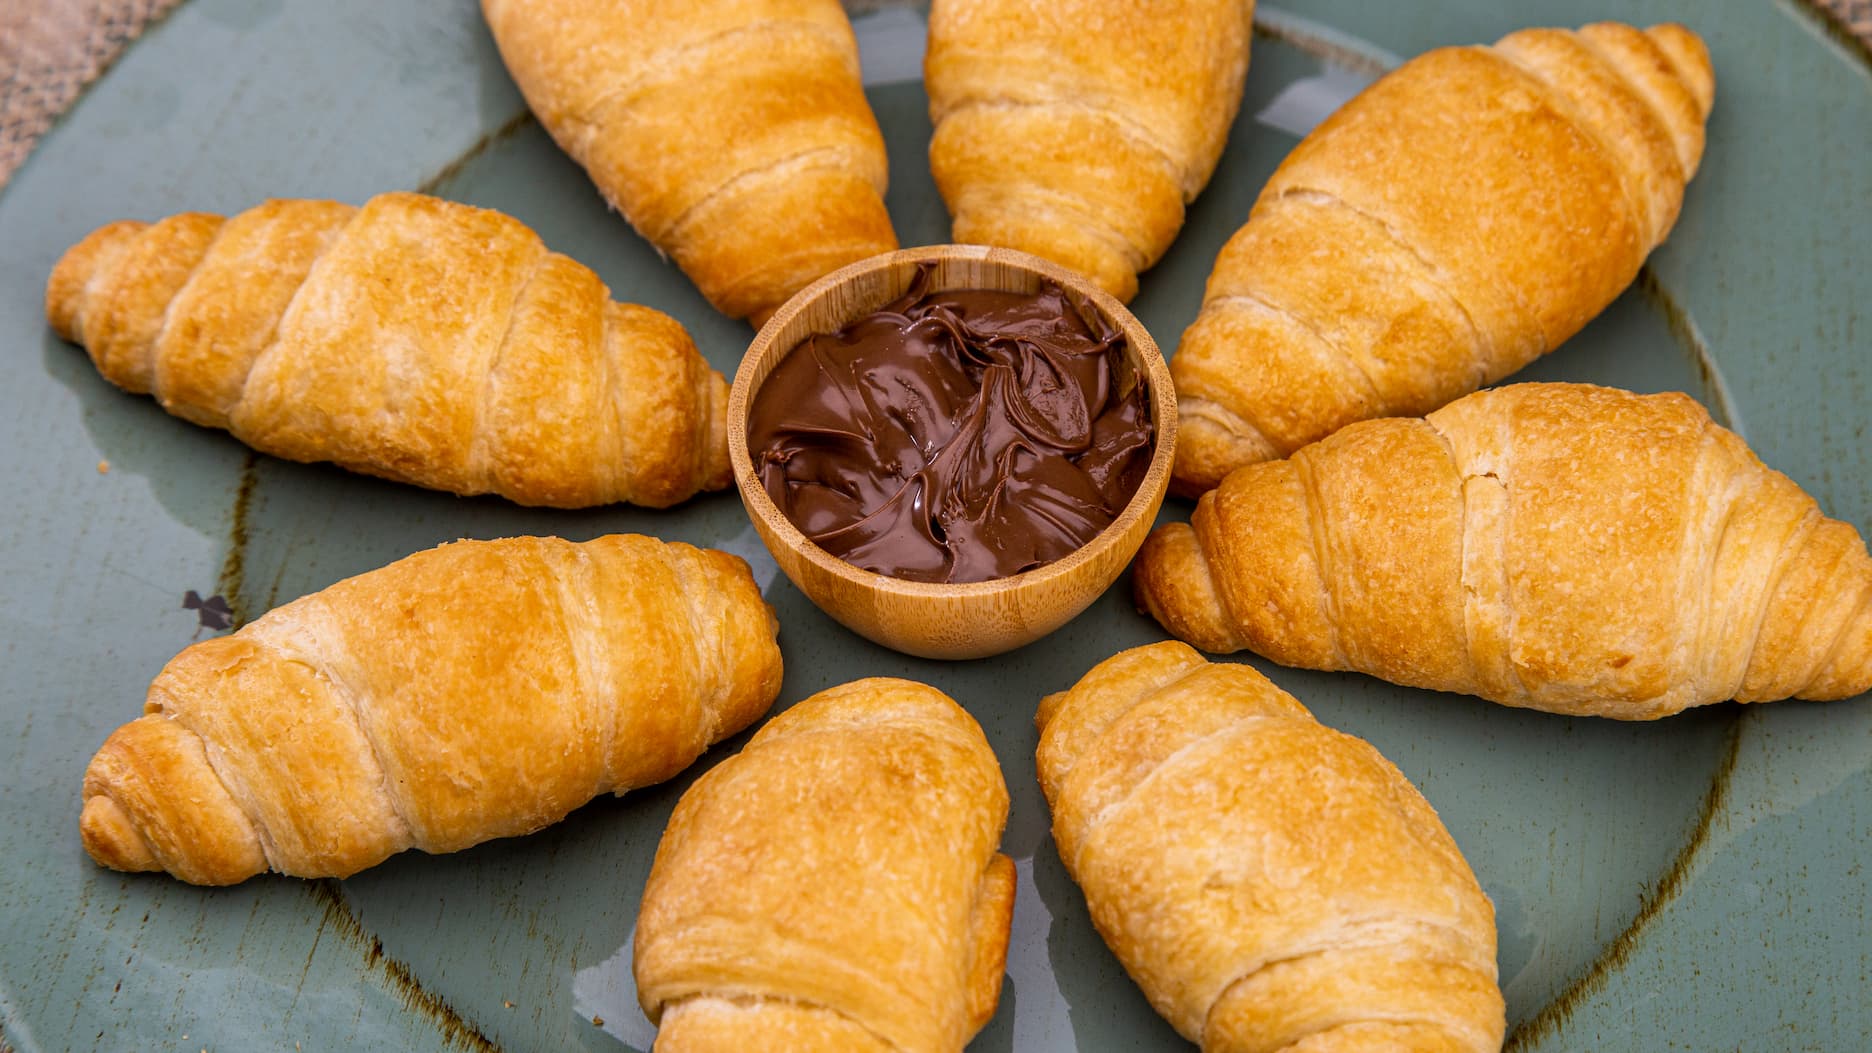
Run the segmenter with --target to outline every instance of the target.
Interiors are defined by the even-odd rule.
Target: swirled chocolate
[[[750,412],[748,444],[764,487],[779,509],[814,543],[858,568],[923,582],[976,582],[1014,575],[1064,557],[1110,526],[1140,486],[1152,456],[1153,430],[1144,380],[1124,361],[1125,335],[1050,282],[1033,295],[989,290],[929,290],[931,271],[925,266],[902,298],[832,334],[812,336],[786,356],[757,392]]]

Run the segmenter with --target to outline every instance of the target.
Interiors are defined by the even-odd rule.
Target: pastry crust
[[[1497,1053],[1505,1030],[1492,906],[1429,803],[1368,743],[1319,725],[1302,705],[1248,666],[1211,664],[1183,643],[1167,642],[1125,651],[1093,668],[1075,687],[1041,702],[1036,763],[1062,861],[1083,890],[1097,930],[1155,1007],[1182,1035],[1211,1053],[1350,1050]]]
[[[425,551],[279,607],[234,634],[195,643],[170,662],[150,686],[144,715],[113,732],[85,772],[81,829],[86,850],[102,865],[125,871],[164,870],[192,884],[229,885],[269,869],[299,877],[344,877],[411,847],[438,854],[545,827],[600,793],[618,793],[670,778],[716,741],[747,726],[773,703],[782,677],[775,622],[743,562],[729,554],[633,535],[612,535],[581,544],[546,537],[463,542]]]
[[[223,428],[261,452],[303,462],[329,461],[359,472],[467,495],[494,493],[528,506],[583,507],[623,501],[660,508],[728,484],[725,381],[704,360],[679,322],[651,309],[614,302],[594,272],[547,249],[529,228],[500,213],[415,194],[390,192],[357,208],[330,201],[274,200],[230,218],[188,212],[151,224],[121,221],[95,231],[60,259],[47,285],[46,314],[61,336],[84,345],[105,379],[132,392],[153,394],[167,411],[204,426]]]
[[[954,218],[953,240],[1013,248],[1045,257],[1087,275],[1122,302],[1136,295],[1137,275],[1160,259],[1182,225],[1185,207],[1202,190],[1214,169],[1237,111],[1248,63],[1253,4],[1242,0],[1179,0],[1142,5],[1101,0],[933,0],[925,72],[934,132],[929,156],[936,183]]]
[[[767,722],[739,755],[716,766],[683,795],[659,846],[636,926],[634,967],[640,1002],[660,1028],[655,1048],[662,1053],[695,1050],[877,1050],[958,1052],[993,1014],[1004,968],[1014,889],[1013,863],[996,850],[1009,807],[994,754],[973,719],[942,693],[912,681],[878,678],[858,681],[816,694]]]
[[[834,0],[482,0],[483,11],[509,71],[542,124],[640,234],[675,261],[719,311],[760,323],[797,290],[836,268],[898,247],[884,201],[888,168],[883,140],[862,88],[856,45],[845,11]]]
[[[1444,48],[1418,57],[1375,83],[1306,136],[1274,173],[1245,224],[1218,255],[1198,318],[1184,333],[1171,363],[1183,420],[1175,477],[1179,491],[1197,495],[1243,464],[1281,457],[1358,419],[1419,415],[1516,371],[1573,335],[1630,284],[1647,254],[1668,235],[1700,158],[1715,83],[1703,42],[1683,26],[1634,27],[1604,22],[1577,30],[1523,29],[1488,47]]]
[[[1356,670],[1406,685],[1478,695],[1500,703],[1570,714],[1649,720],[1715,701],[1848,698],[1872,688],[1872,560],[1852,526],[1823,516],[1815,502],[1684,394],[1643,395],[1577,384],[1522,384],[1475,393],[1423,418],[1359,422],[1283,460],[1241,468],[1200,501],[1190,523],[1160,527],[1147,541],[1136,563],[1137,600],[1174,634],[1212,652],[1248,648],[1289,666]]]

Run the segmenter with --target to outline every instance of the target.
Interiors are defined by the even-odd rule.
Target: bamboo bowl
[[[852,630],[887,647],[926,658],[963,659],[999,654],[1037,640],[1075,617],[1110,586],[1129,563],[1152,526],[1167,489],[1177,433],[1176,401],[1169,371],[1151,335],[1123,305],[1075,273],[1034,256],[1008,249],[952,245],[899,250],[851,264],[802,289],[763,325],[738,368],[727,409],[729,451],[738,489],[757,532],[785,575],[823,611]],[[773,503],[754,470],[746,435],[753,396],[783,358],[811,335],[832,332],[902,296],[922,263],[934,263],[933,290],[979,288],[1036,293],[1043,278],[1058,284],[1125,334],[1127,361],[1146,386],[1156,435],[1154,453],[1141,486],[1116,520],[1094,539],[1062,559],[1011,577],[975,583],[943,584],[906,581],[854,567],[813,544]]]

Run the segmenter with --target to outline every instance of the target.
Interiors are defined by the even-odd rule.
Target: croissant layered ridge
[[[1079,271],[1123,302],[1136,295],[1139,272],[1157,263],[1182,226],[1186,207],[1209,182],[1238,108],[1249,57],[1253,4],[1242,0],[1186,0],[1142,5],[1096,0],[934,0],[924,74],[934,131],[930,147],[931,172],[953,217],[953,241],[1021,249]]]
[[[1706,48],[1696,34],[1675,23],[1645,29],[1602,22],[1576,30],[1528,28],[1489,46],[1443,48],[1422,55],[1382,78],[1323,122],[1290,153],[1262,191],[1247,221],[1218,254],[1197,319],[1184,333],[1172,362],[1184,426],[1175,473],[1179,490],[1197,495],[1243,464],[1279,458],[1358,419],[1420,415],[1518,370],[1572,336],[1632,282],[1645,258],[1670,232],[1701,158],[1715,84]]]
[[[228,885],[269,870],[300,877],[345,877],[411,847],[435,854],[541,829],[601,793],[619,793],[668,778],[764,712],[778,693],[781,671],[775,622],[744,563],[729,554],[633,535],[611,535],[580,544],[545,537],[461,542],[430,549],[279,607],[233,634],[196,643],[176,656],[151,683],[144,715],[113,731],[85,771],[80,828],[86,850],[102,865],[125,871],[163,870],[193,884]]]
[[[839,0],[482,0],[482,9],[503,58],[530,107],[561,148],[584,167],[601,192],[658,251],[674,259],[718,311],[759,324],[796,291],[836,268],[898,247],[886,206],[887,162],[883,138],[862,89],[856,41]]]
[[[759,729],[741,753],[715,767],[686,791],[663,835],[644,894],[634,942],[634,970],[640,1002],[659,1029],[655,1047],[659,1052],[760,1050],[958,1053],[994,1013],[1004,969],[1014,891],[1013,862],[996,850],[1010,804],[995,755],[973,718],[940,691],[911,681],[876,677],[828,689],[789,708]]]
[[[1188,646],[1172,641],[1124,651],[1093,668],[1077,685],[1041,702],[1037,768],[1061,859],[1083,891],[1096,929],[1159,1013],[1182,1035],[1211,1053],[1381,1049],[1427,1053],[1498,1053],[1505,1029],[1492,906],[1434,811],[1405,778],[1369,744],[1318,724],[1301,704],[1247,666],[1209,663]]]
[[[273,200],[227,219],[206,213],[183,213],[152,224],[124,220],[98,229],[65,254],[51,274],[46,296],[47,317],[59,335],[83,345],[104,377],[130,392],[151,394],[171,413],[204,426],[222,428],[261,452],[301,462],[331,462],[358,472],[466,495],[494,493],[528,506],[585,507],[622,501],[659,508],[728,484],[725,381],[706,363],[679,322],[647,307],[616,303],[592,270],[547,248],[530,229],[503,214],[415,194],[389,192],[358,208],[324,200]]]
[[[1140,551],[1136,580],[1138,602],[1175,635],[1212,652],[1247,648],[1285,665],[1364,672],[1398,684],[1477,695],[1506,705],[1638,721],[1724,700],[1840,699],[1872,689],[1872,560],[1852,526],[1824,516],[1814,500],[1683,394],[1643,395],[1580,384],[1521,384],[1467,395],[1423,419],[1399,418],[1357,423],[1285,460],[1245,466],[1200,500],[1190,522],[1159,528]]]

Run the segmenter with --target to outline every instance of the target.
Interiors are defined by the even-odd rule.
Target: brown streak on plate
[[[270,610],[278,604],[278,596],[287,568],[287,563],[282,559],[280,567],[269,587],[265,600],[266,609]]]
[[[230,628],[237,630],[247,623],[247,609],[242,593],[244,582],[244,567],[248,541],[248,515],[258,480],[257,472],[258,454],[249,450],[243,461],[231,511],[228,532],[228,549],[217,577],[217,590],[226,601],[230,612]]]
[[[1367,74],[1375,78],[1388,73],[1392,67],[1374,57],[1335,41],[1283,22],[1273,22],[1257,16],[1252,25],[1253,36],[1282,43],[1328,63],[1354,72]]]
[[[1648,261],[1641,268],[1633,285],[1647,304],[1662,316],[1673,338],[1688,356],[1697,373],[1702,389],[1701,401],[1720,425],[1732,431],[1737,431],[1737,417],[1709,347],[1696,327],[1688,311],[1662,283]]]
[[[501,1053],[500,1048],[476,1027],[467,1021],[442,998],[428,991],[414,975],[407,964],[385,953],[380,939],[366,930],[350,905],[339,882],[330,878],[307,882],[306,887],[325,909],[325,921],[340,937],[364,950],[364,972],[378,971],[400,996],[405,1006],[422,1014],[434,1024],[448,1045],[472,1053]]]
[[[520,112],[509,118],[499,126],[481,137],[465,151],[416,186],[417,193],[432,194],[455,178],[473,161],[535,122],[531,110],[523,108]]]
[[[1639,910],[1625,929],[1610,941],[1590,965],[1547,1004],[1511,1031],[1503,1047],[1503,1053],[1527,1053],[1544,1037],[1556,1034],[1578,1005],[1604,988],[1609,978],[1626,964],[1649,925],[1684,891],[1695,860],[1708,840],[1711,824],[1727,804],[1731,779],[1736,765],[1743,726],[1755,709],[1744,709],[1730,727],[1723,754],[1700,807],[1691,833],[1656,885],[1642,896]]]

